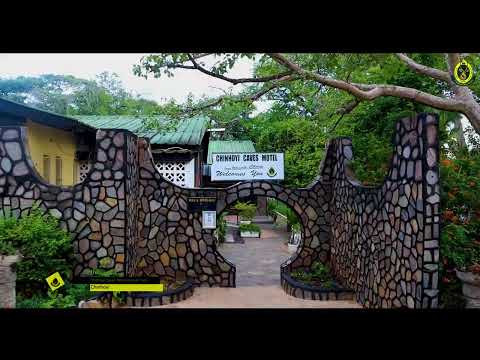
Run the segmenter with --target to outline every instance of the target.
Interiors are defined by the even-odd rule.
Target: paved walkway
[[[236,265],[237,273],[237,288],[210,288],[206,287],[196,288],[192,297],[179,303],[161,306],[161,308],[361,308],[355,301],[326,301],[304,300],[287,295],[280,286],[280,265],[291,256],[286,245],[288,234],[283,227],[276,227],[271,224],[261,224],[262,232],[260,239],[250,238],[245,239],[245,243],[224,243],[219,248],[219,252],[227,259]]]
[[[326,301],[304,300],[287,295],[279,285],[270,285],[268,286],[260,286],[229,288],[210,288],[206,287],[196,288],[192,297],[186,300],[176,303],[162,306],[157,308],[362,308],[355,301]]]
[[[291,255],[288,251],[287,242],[289,234],[280,228],[276,228],[273,224],[261,224],[262,231],[261,238],[245,238],[245,243],[223,243],[218,250],[225,258],[236,265],[236,283],[237,287],[252,286],[280,285],[280,265],[288,259]]]

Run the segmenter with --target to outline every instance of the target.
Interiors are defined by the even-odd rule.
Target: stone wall
[[[192,278],[195,285],[220,286],[230,287],[235,286],[235,267],[220,255],[216,249],[213,230],[202,229],[200,212],[190,212],[187,206],[187,197],[207,194],[215,196],[216,190],[192,189],[185,189],[177,186],[163,179],[155,167],[148,142],[142,139],[139,145],[139,186],[138,209],[138,229],[139,235],[136,243],[135,276],[167,276],[179,279]]]
[[[126,137],[133,137],[130,133],[122,131],[98,131],[95,160],[91,170],[84,182],[70,187],[62,187],[46,183],[37,172],[29,154],[25,127],[0,128],[0,215],[11,214],[17,217],[28,212],[36,202],[42,210],[47,211],[60,220],[61,226],[73,234],[73,242],[76,260],[74,271],[75,276],[89,275],[91,270],[97,268],[100,260],[104,259],[109,268],[113,268],[119,273],[124,274],[126,234],[126,212],[125,189],[127,168],[126,163]]]
[[[353,156],[351,140],[345,138],[332,140],[327,148],[326,162],[330,165],[323,168],[324,180],[332,183],[333,195],[330,205],[331,217],[331,247],[330,262],[338,279],[356,292],[357,301],[368,307],[393,307],[428,308],[437,306],[439,247],[439,221],[440,207],[438,158],[439,154],[437,135],[438,119],[432,115],[422,114],[416,117],[406,118],[397,123],[394,144],[395,150],[389,171],[382,185],[378,187],[362,187],[353,177],[348,165]]]
[[[71,187],[59,187],[45,183],[37,173],[29,156],[24,127],[0,128],[0,215],[8,209],[16,216],[29,211],[36,200],[44,210],[60,219],[61,225],[72,233],[77,264],[74,269],[75,276],[85,276],[102,261],[126,276],[157,276],[191,280],[196,285],[235,287],[235,267],[217,251],[213,231],[201,227],[201,212],[189,210],[187,198],[195,196],[213,196],[217,198],[217,217],[231,204],[254,195],[276,198],[290,206],[300,218],[303,234],[297,253],[284,263],[280,270],[286,273],[298,268],[309,268],[314,261],[329,262],[340,284],[354,290],[358,302],[368,307],[393,307],[428,308],[437,306],[439,217],[438,150],[438,118],[424,114],[398,121],[394,142],[395,149],[389,173],[381,187],[364,187],[355,180],[348,165],[353,157],[351,141],[345,137],[330,141],[317,178],[307,188],[291,189],[265,181],[240,182],[228,188],[190,189],[181,188],[163,179],[154,164],[148,141],[125,131],[98,131],[95,161],[85,181]]]

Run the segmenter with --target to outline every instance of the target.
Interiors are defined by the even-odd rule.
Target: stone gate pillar
[[[21,257],[18,255],[14,255],[8,256],[0,255],[0,308],[15,308],[16,304],[16,272],[14,266],[15,263],[19,261]]]

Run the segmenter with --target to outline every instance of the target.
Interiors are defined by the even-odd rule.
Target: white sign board
[[[205,229],[215,229],[216,227],[216,211],[202,211],[202,227]]]
[[[226,181],[249,180],[284,180],[284,153],[212,153],[211,178],[212,181]]]

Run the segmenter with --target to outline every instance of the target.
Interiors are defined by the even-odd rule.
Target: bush
[[[268,203],[269,207],[270,207],[272,212],[277,212],[287,217],[287,224],[290,228],[301,224],[297,215],[289,206],[282,202],[275,199],[271,199]]]
[[[450,159],[444,158],[441,162],[440,170],[441,174],[441,180],[442,226],[440,248],[441,259],[440,264],[440,303],[442,307],[463,307],[461,284],[455,273],[455,269],[475,272],[480,271],[480,184],[480,154],[476,151],[456,153],[457,158]]]
[[[39,291],[44,293],[49,288],[44,279],[57,271],[65,278],[70,278],[73,264],[73,248],[69,233],[59,227],[58,220],[52,216],[41,212],[38,208],[34,207],[29,214],[18,219],[10,216],[0,217],[0,249],[8,254],[19,251],[23,258],[17,265],[17,279],[21,292],[35,293]]]
[[[217,228],[215,232],[216,234],[217,239],[219,243],[223,243],[225,240],[227,228],[227,225],[224,214],[219,219],[217,223]]]
[[[234,209],[238,211],[240,215],[243,220],[252,220],[256,212],[256,205],[249,202],[237,202],[234,207]]]
[[[79,301],[86,299],[91,295],[88,284],[71,284],[73,262],[74,264],[72,240],[69,233],[60,227],[58,219],[41,211],[38,206],[34,206],[29,214],[16,218],[8,214],[0,218],[0,253],[9,255],[18,252],[22,255],[21,261],[16,265],[17,277],[17,308],[61,308],[76,307]],[[59,272],[66,284],[54,292],[50,291],[45,279],[55,272]]]
[[[324,288],[330,288],[334,287],[334,282],[329,266],[317,261],[312,264],[312,265],[310,270],[298,270],[291,273],[292,278],[304,283],[307,284],[320,286]]]
[[[65,286],[54,292],[49,291],[45,294],[35,294],[31,297],[25,297],[20,294],[17,297],[17,308],[70,308],[77,307],[78,303],[82,300],[88,299],[91,295],[88,284],[71,284],[66,281]]]
[[[260,233],[261,232],[261,228],[256,224],[241,224],[239,227],[240,232],[256,232]]]

